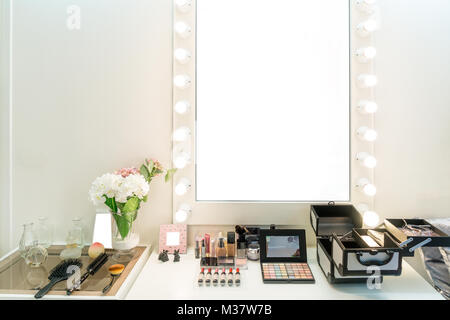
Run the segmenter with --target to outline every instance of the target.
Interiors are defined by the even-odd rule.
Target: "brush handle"
[[[47,294],[52,288],[55,285],[59,282],[65,280],[65,278],[52,278],[48,284],[37,292],[34,297],[37,299],[41,298]]]
[[[116,278],[116,276],[112,276],[110,283],[106,286],[104,288],[102,291],[103,294],[105,294],[112,286]]]

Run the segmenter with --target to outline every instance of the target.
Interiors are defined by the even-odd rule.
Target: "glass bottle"
[[[81,220],[82,219],[77,217],[72,220],[72,226],[70,230],[66,239],[66,246],[69,248],[73,248],[77,247],[79,248],[83,248],[84,244],[84,232]]]
[[[27,265],[34,267],[38,267],[45,262],[48,256],[48,253],[46,249],[38,244],[37,236],[33,228],[33,223],[23,224],[23,233],[19,245],[19,250],[21,255],[24,259]]]
[[[38,244],[44,248],[48,248],[52,243],[52,232],[51,228],[48,224],[47,220],[49,220],[45,217],[39,217],[38,219],[39,223],[38,223],[36,232],[37,236]]]

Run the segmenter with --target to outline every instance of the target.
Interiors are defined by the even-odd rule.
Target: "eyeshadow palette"
[[[270,229],[270,230],[260,230],[260,258],[262,277],[264,283],[314,283],[315,280],[307,262],[306,239],[305,230],[286,230]]]
[[[263,283],[268,283],[301,282],[305,282],[314,283],[315,281],[311,271],[307,263],[262,263],[261,267],[263,279]]]

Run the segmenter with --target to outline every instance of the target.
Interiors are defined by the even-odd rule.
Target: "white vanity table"
[[[173,264],[172,259],[165,263],[158,261],[158,252],[153,252],[125,299],[196,300],[254,300],[276,299],[295,300],[349,300],[372,299],[399,300],[443,300],[442,296],[406,262],[403,265],[402,275],[398,277],[384,277],[381,290],[368,290],[365,284],[346,284],[332,285],[328,283],[316,260],[316,248],[308,248],[308,262],[315,278],[315,284],[266,284],[262,282],[260,266],[259,262],[248,261],[248,270],[241,270],[241,287],[198,287],[196,281],[199,271],[199,260],[194,257],[193,249],[188,250],[188,255],[181,255],[181,262]]]

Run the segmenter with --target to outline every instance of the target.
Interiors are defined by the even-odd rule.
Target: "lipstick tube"
[[[204,268],[202,268],[200,273],[198,277],[198,284],[199,286],[203,286],[204,280],[204,276],[205,276],[204,272]]]

